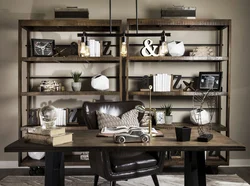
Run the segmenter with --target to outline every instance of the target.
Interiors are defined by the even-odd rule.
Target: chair
[[[159,186],[157,174],[161,172],[164,164],[165,152],[133,152],[129,152],[120,150],[112,151],[107,151],[97,150],[95,151],[90,151],[89,154],[90,163],[91,167],[95,174],[94,185],[97,186],[99,176],[100,176],[109,181],[111,186],[115,186],[117,181],[121,180],[125,180],[138,177],[151,175],[155,186]],[[96,111],[101,111],[105,110],[105,113],[116,116],[119,116],[128,111],[135,108],[136,105],[143,105],[143,103],[139,101],[122,101],[118,102],[83,102],[83,116],[89,130],[90,129],[98,129],[98,124],[97,120]],[[139,121],[143,117],[139,115]]]

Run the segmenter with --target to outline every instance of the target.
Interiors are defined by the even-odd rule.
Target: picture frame
[[[37,57],[52,57],[54,54],[55,44],[55,40],[49,39],[31,39],[32,49],[32,56]]]
[[[157,111],[155,111],[155,118],[156,124],[165,124],[166,123],[165,118],[165,112],[161,110]]]
[[[215,91],[221,91],[222,72],[199,72],[198,89],[201,90],[207,90],[211,89]]]

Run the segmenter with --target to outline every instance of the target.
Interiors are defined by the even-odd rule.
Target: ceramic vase
[[[72,90],[75,91],[80,91],[81,89],[81,82],[72,82]]]
[[[168,42],[168,46],[169,54],[172,56],[183,56],[185,51],[184,43],[181,41],[173,41],[169,43]]]
[[[171,115],[169,116],[165,116],[165,120],[166,124],[172,124],[173,120],[173,116]]]

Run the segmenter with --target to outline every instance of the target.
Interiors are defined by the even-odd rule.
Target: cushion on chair
[[[109,114],[103,113],[99,111],[96,111],[98,124],[98,128],[101,129],[105,127],[115,127],[120,126],[135,127],[139,127],[140,125],[138,121],[138,111],[134,109],[133,109],[129,111],[123,114],[122,114],[121,118],[117,116],[114,116]]]
[[[114,158],[114,156],[110,159],[113,172],[119,173],[117,172],[131,171],[135,171],[139,169],[147,168],[158,165],[157,164],[157,159],[148,153],[144,152],[146,153],[139,154],[134,156],[133,157],[129,156],[126,158]]]

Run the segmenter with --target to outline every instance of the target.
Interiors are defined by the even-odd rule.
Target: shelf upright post
[[[18,139],[22,137],[22,133],[20,129],[22,125],[22,98],[21,94],[22,90],[22,30],[21,23],[19,20],[18,25]],[[22,155],[20,151],[18,154],[18,166],[20,166],[20,163],[22,159]]]
[[[226,132],[226,136],[228,136],[229,138],[230,132],[230,126],[229,128],[230,120],[230,110],[231,92],[231,50],[232,32],[232,24],[230,19],[227,31],[227,54],[228,58],[227,65],[227,83],[226,88],[227,88],[226,92],[228,93],[226,101],[226,125],[227,129]],[[229,165],[229,153],[227,150],[226,155],[226,160]]]
[[[130,39],[128,36],[126,39],[127,50],[128,50],[126,59],[125,63],[124,67],[125,65],[125,75],[124,80],[125,78],[125,85],[124,89],[125,87],[126,96],[126,100],[129,100],[129,85],[128,87],[129,79],[129,57],[130,59],[129,46]],[[127,28],[127,33],[129,34],[130,27],[130,23],[127,19],[126,30]]]

